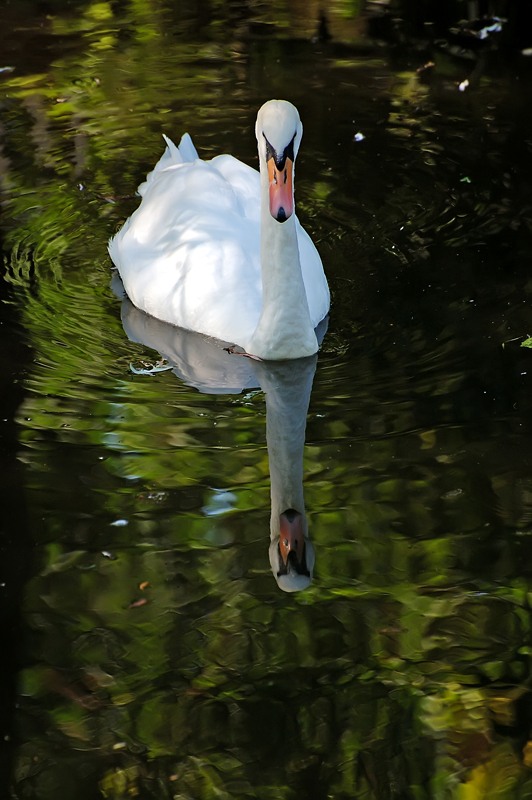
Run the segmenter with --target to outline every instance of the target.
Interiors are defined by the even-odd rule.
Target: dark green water
[[[311,44],[317,10],[303,3],[253,5],[140,2],[4,5],[0,83],[3,268],[0,284],[1,586],[3,637],[2,798],[168,798],[389,800],[528,798],[532,796],[530,725],[532,518],[532,352],[520,345],[532,332],[531,71],[525,60],[491,53],[464,93],[457,88],[475,66],[433,50],[389,47],[366,40],[354,4],[331,3],[331,42]],[[297,176],[297,211],[321,252],[332,291],[332,310],[310,397],[304,453],[304,490],[317,567],[311,588],[292,596],[279,591],[268,563],[270,488],[264,392],[200,393],[169,370],[147,377],[129,368],[158,358],[167,332],[150,332],[113,294],[106,242],[136,206],[135,189],[162,152],[161,132],[177,138],[187,129],[204,158],[227,151],[255,166],[254,116],[262,101],[279,95],[298,105],[305,129]]]

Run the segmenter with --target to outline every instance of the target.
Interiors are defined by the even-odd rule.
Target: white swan
[[[329,311],[329,290],[318,251],[294,214],[293,182],[294,164],[302,136],[302,127],[297,109],[288,101],[270,100],[259,109],[256,125],[260,173],[229,155],[221,155],[209,161],[200,160],[188,134],[183,135],[178,149],[167,137],[165,152],[140,188],[141,204],[109,243],[110,256],[119,270],[126,292],[134,305],[160,320],[242,347],[247,353],[262,359],[293,359],[317,353],[318,345],[314,329]]]

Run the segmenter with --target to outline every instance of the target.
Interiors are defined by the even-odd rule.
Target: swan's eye
[[[263,136],[266,144],[266,160],[269,161],[271,157],[272,158],[276,161],[276,154],[274,149],[268,140],[264,133],[263,132]]]

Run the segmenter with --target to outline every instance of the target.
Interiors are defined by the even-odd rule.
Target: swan
[[[269,100],[259,110],[255,126],[259,158],[259,172],[230,155],[220,155],[209,161],[200,160],[189,135],[185,132],[178,147],[165,135],[166,151],[138,189],[142,199],[138,208],[109,243],[109,253],[121,276],[127,294],[134,305],[159,320],[242,348],[246,354],[261,360],[295,359],[315,354],[319,348],[314,328],[329,313],[329,291],[320,256],[295,214],[293,181],[295,161],[302,137],[302,126],[297,109],[286,100]]]

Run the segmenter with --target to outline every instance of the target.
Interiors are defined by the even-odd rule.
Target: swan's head
[[[294,213],[293,183],[294,177],[294,164],[302,136],[302,126],[297,109],[286,100],[270,100],[261,107],[257,115],[256,130],[261,171],[267,170],[269,187],[269,206],[272,217],[282,224]]]
[[[308,587],[312,581],[315,558],[314,549],[306,531],[306,521],[304,515],[293,509],[288,509],[281,514],[279,520],[279,534],[273,537],[269,549],[269,557],[272,571],[280,588],[287,592],[299,591]]]

